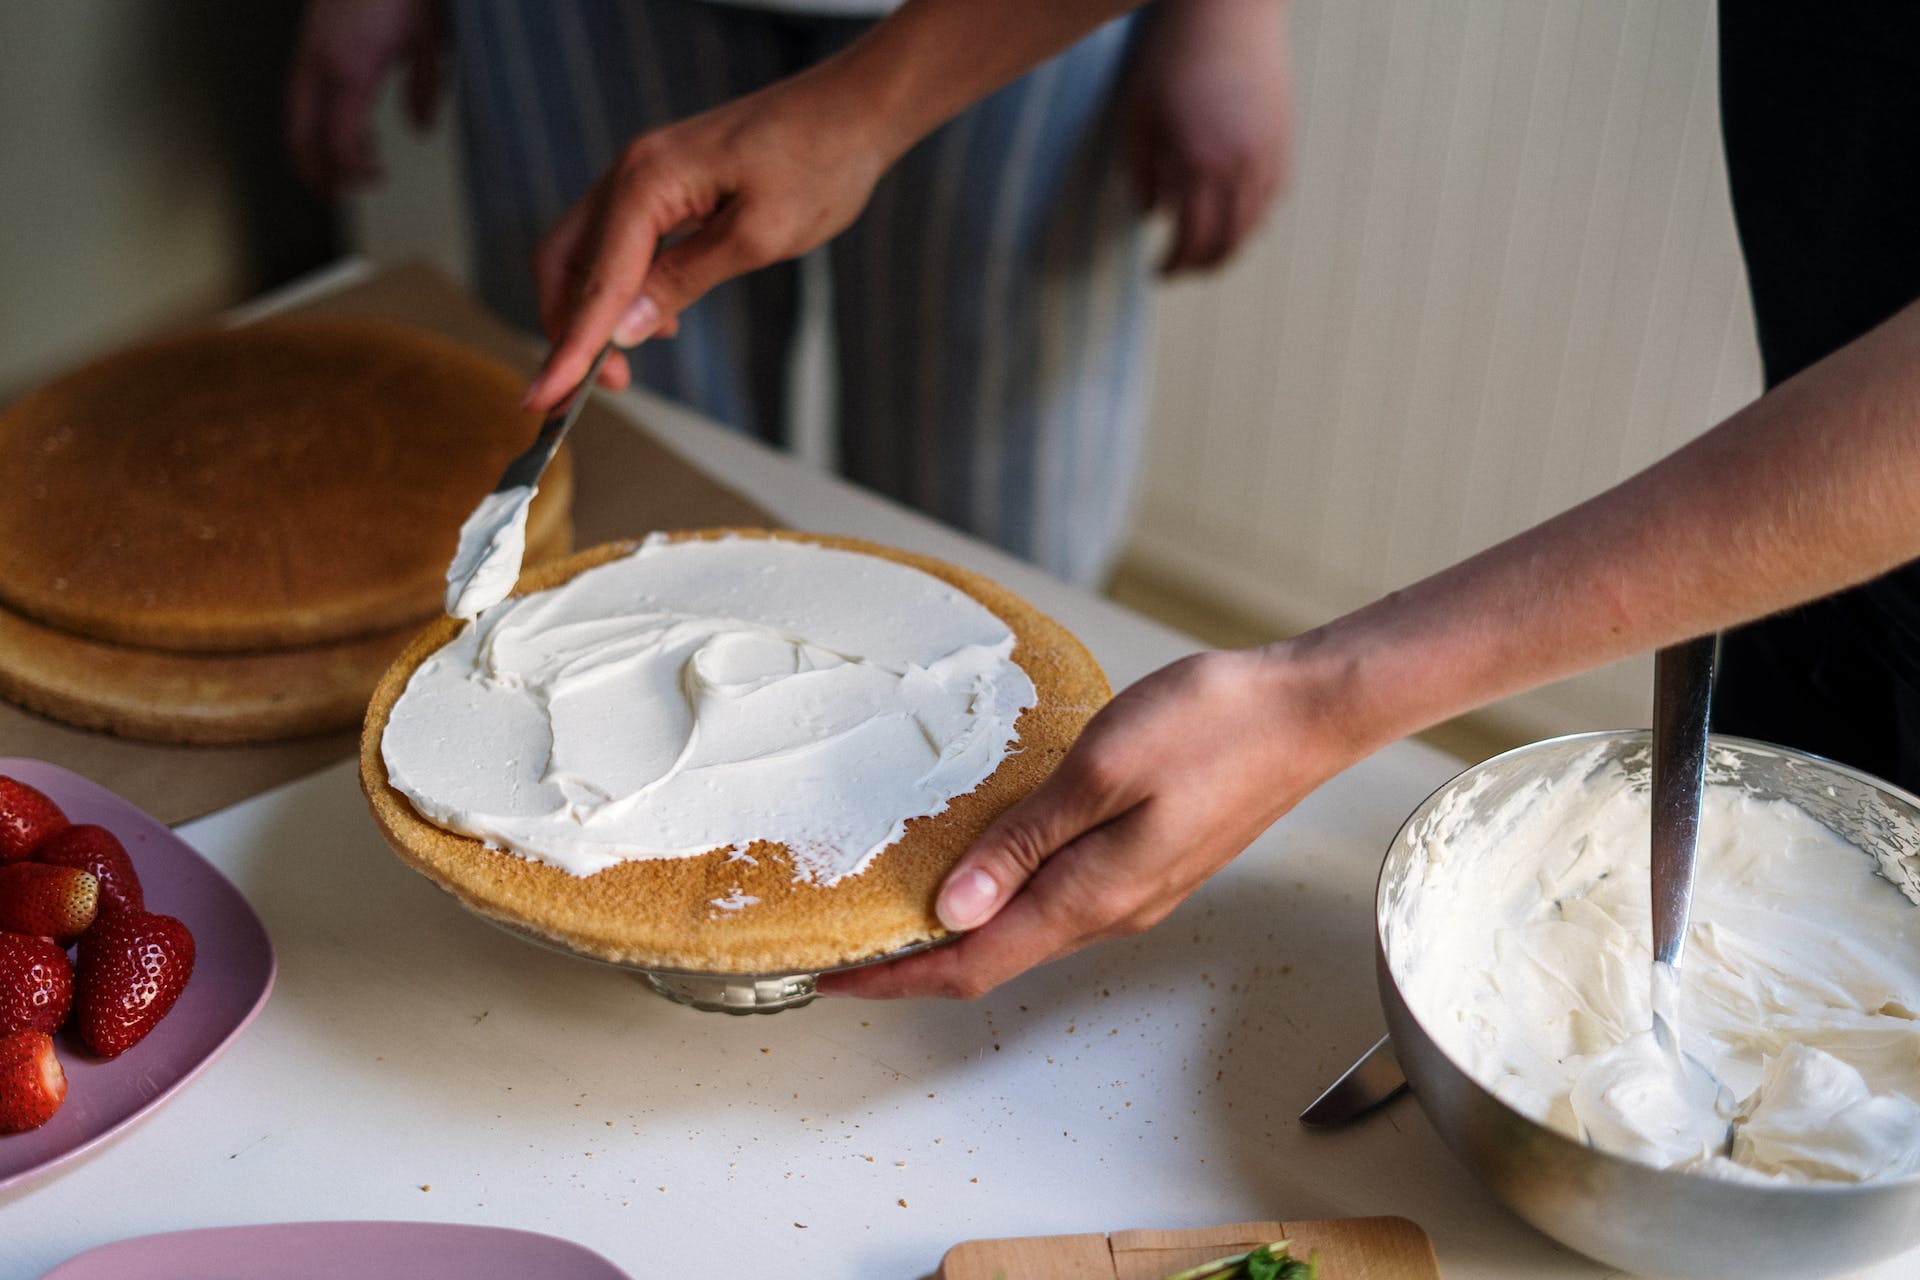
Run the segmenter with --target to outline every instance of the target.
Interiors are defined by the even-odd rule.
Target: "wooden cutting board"
[[[1279,1239],[1292,1240],[1291,1253],[1298,1258],[1320,1251],[1322,1280],[1440,1280],[1432,1245],[1419,1225],[1398,1216],[1311,1221],[1247,1223],[1186,1230],[1131,1230],[1112,1233],[967,1241],[952,1248],[943,1259],[936,1280],[1158,1280],[1174,1272]]]

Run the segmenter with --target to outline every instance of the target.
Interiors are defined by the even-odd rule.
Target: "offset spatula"
[[[517,580],[524,556],[527,513],[540,479],[585,404],[602,365],[613,347],[602,347],[579,385],[546,416],[532,444],[508,463],[495,487],[483,498],[461,527],[458,548],[447,573],[446,611],[450,616],[470,618],[507,597]]]

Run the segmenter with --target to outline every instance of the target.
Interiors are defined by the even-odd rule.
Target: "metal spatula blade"
[[[447,573],[446,612],[455,617],[471,617],[508,596],[522,568],[527,512],[541,477],[584,407],[600,370],[613,347],[602,347],[580,384],[548,414],[531,444],[507,464],[498,482],[482,499],[461,527],[455,557]]]

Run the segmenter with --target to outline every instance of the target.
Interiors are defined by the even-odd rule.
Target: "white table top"
[[[280,971],[269,1005],[226,1054],[170,1103],[111,1144],[0,1204],[0,1277],[32,1277],[89,1247],[134,1235],[199,1226],[363,1217],[481,1223],[546,1232],[588,1245],[638,1277],[694,1274],[695,1263],[777,1259],[795,1276],[899,1279],[929,1275],[949,1246],[969,1238],[1381,1214],[1404,1214],[1428,1230],[1449,1280],[1613,1275],[1544,1238],[1500,1208],[1444,1149],[1412,1099],[1333,1134],[1302,1130],[1295,1113],[1383,1030],[1372,973],[1370,901],[1380,857],[1402,818],[1459,763],[1410,741],[1389,748],[1322,787],[1153,932],[1036,970],[975,1003],[823,1001],[775,1016],[744,1018],[690,1011],[652,994],[632,975],[535,948],[481,922],[393,857],[368,816],[349,762],[182,827],[181,834],[237,883],[267,923]],[[662,438],[796,527],[854,534],[926,552],[986,572],[1057,617],[1085,640],[1119,686],[1194,647],[1190,641],[648,396],[623,398]],[[1914,1275],[1917,1253],[1867,1274]]]

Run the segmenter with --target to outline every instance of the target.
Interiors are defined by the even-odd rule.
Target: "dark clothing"
[[[1723,131],[1734,212],[1748,271],[1767,386],[1772,387],[1869,330],[1920,295],[1920,5],[1899,0],[1809,4],[1806,0],[1721,0],[1719,15]],[[1920,792],[1920,561],[1861,586],[1725,634],[1713,717],[1716,730],[1790,745],[1847,763]]]

